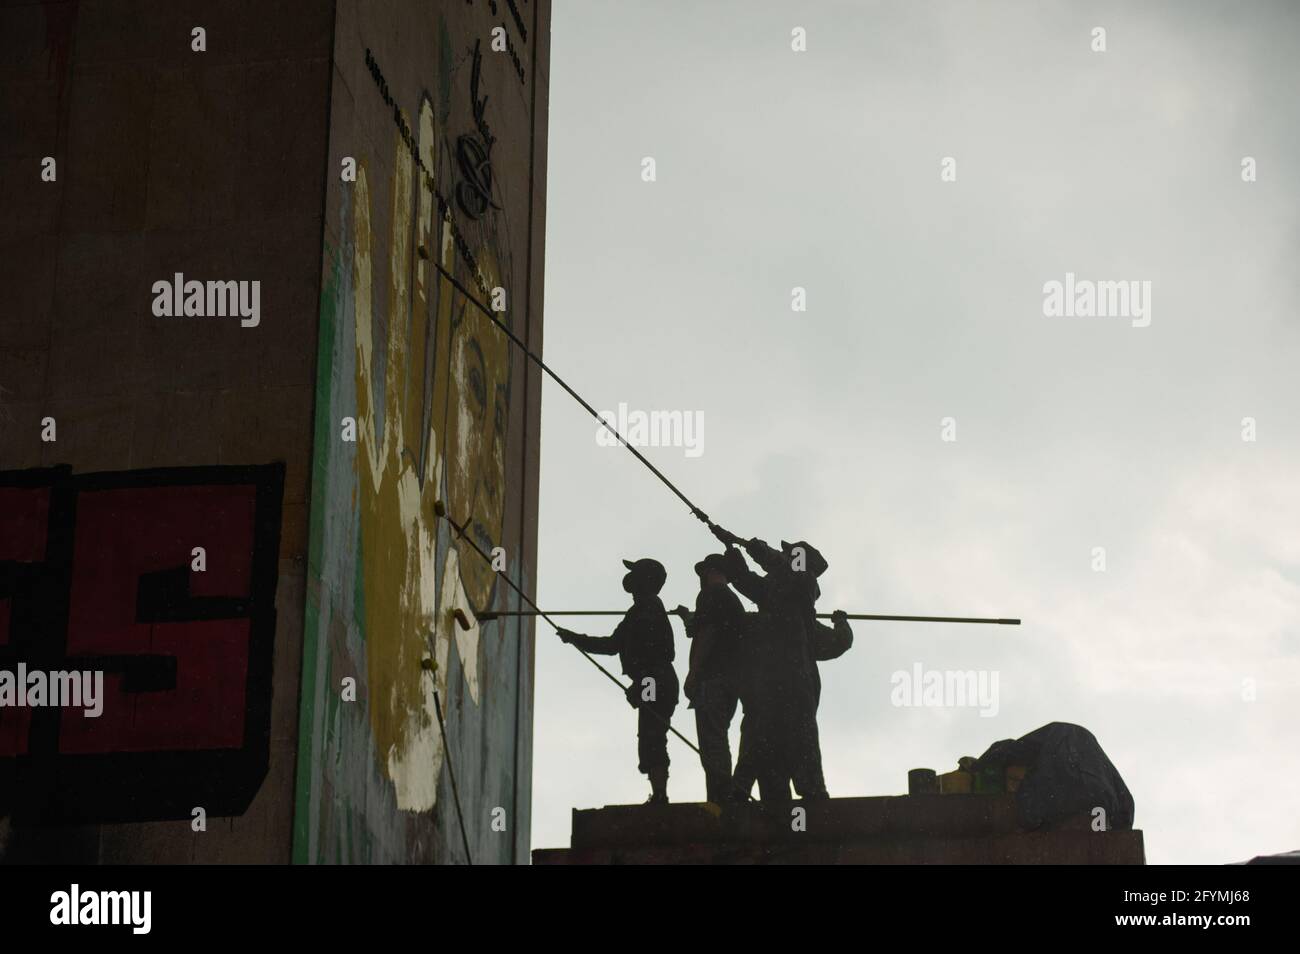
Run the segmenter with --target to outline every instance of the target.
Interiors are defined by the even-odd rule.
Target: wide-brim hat
[[[818,549],[805,541],[799,541],[792,543],[782,540],[781,545],[782,551],[788,553],[799,547],[805,555],[807,569],[819,578],[828,568],[828,563]]]
[[[695,564],[694,569],[697,575],[702,578],[710,571],[715,571],[729,576],[726,555],[718,553],[711,553]]]

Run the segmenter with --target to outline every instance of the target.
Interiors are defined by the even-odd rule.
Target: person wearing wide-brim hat
[[[666,788],[670,761],[667,748],[667,736],[673,712],[678,702],[679,686],[673,663],[675,653],[673,635],[666,611],[658,595],[666,580],[666,571],[659,561],[646,558],[623,562],[628,571],[623,579],[623,589],[633,596],[633,604],[609,638],[592,637],[561,628],[558,632],[562,640],[592,654],[619,655],[623,673],[633,680],[626,694],[628,702],[638,710],[638,767],[649,779],[652,789],[649,804],[663,804],[668,802]]]
[[[844,614],[837,612],[834,627],[825,627],[815,619],[815,603],[821,594],[817,579],[829,568],[823,555],[807,542],[782,542],[779,551],[756,537],[746,541],[711,523],[715,536],[729,547],[727,554],[728,578],[738,592],[756,603],[759,611],[747,632],[746,668],[753,676],[745,682],[752,701],[745,699],[746,711],[742,729],[741,757],[734,774],[737,791],[747,793],[756,776],[762,799],[788,800],[790,781],[802,798],[810,799],[828,798],[823,774],[816,717],[821,687],[817,661],[834,658],[849,649],[853,637]],[[737,545],[765,572],[761,575],[750,569]],[[745,740],[747,724],[751,742]]]
[[[689,672],[684,685],[684,692],[695,715],[700,761],[705,774],[708,801],[720,805],[732,798],[732,761],[728,734],[739,700],[740,643],[745,611],[739,599],[728,587],[725,555],[716,553],[707,556],[694,565],[695,571],[701,582],[693,614],[680,605],[676,611],[684,620],[691,643]]]

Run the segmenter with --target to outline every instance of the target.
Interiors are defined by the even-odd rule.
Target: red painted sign
[[[242,814],[265,776],[268,759],[272,661],[283,466],[180,468],[74,476],[65,468],[0,473],[0,670],[103,671],[102,714],[90,719],[78,708],[0,707],[0,812],[43,822],[184,819],[199,805],[211,816]]]

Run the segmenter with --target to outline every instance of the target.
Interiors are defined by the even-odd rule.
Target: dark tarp
[[[1098,806],[1104,809],[1107,828],[1111,830],[1132,830],[1134,818],[1134,801],[1122,778],[1090,731],[1078,725],[1054,722],[1037,729],[1017,740],[1004,740],[994,743],[978,760],[979,769],[1000,769],[1010,765],[1026,766],[1027,772],[1016,793],[1016,803],[1020,823],[1029,830],[1047,826],[1073,815],[1090,812]]]

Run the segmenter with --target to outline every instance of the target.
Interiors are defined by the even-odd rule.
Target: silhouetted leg
[[[795,789],[802,799],[821,799],[829,797],[826,788],[823,772],[815,711],[804,714],[800,719],[800,730],[797,738],[795,755],[795,772],[793,778]]]
[[[649,777],[652,790],[650,801],[654,803],[667,803],[666,786],[670,761],[667,746],[668,724],[675,706],[661,703],[643,703],[638,709],[638,740],[639,770]]]
[[[708,801],[721,805],[729,796],[731,789],[731,756],[728,733],[737,703],[736,695],[725,679],[715,679],[704,682],[695,701],[695,712],[700,759],[705,775]]]
[[[766,768],[757,777],[760,799],[765,806],[779,806],[791,802],[790,782],[788,777],[775,768]]]
[[[742,718],[737,758],[731,782],[731,796],[734,800],[747,801],[751,793],[758,774],[755,766],[754,743],[754,724],[747,712]]]

